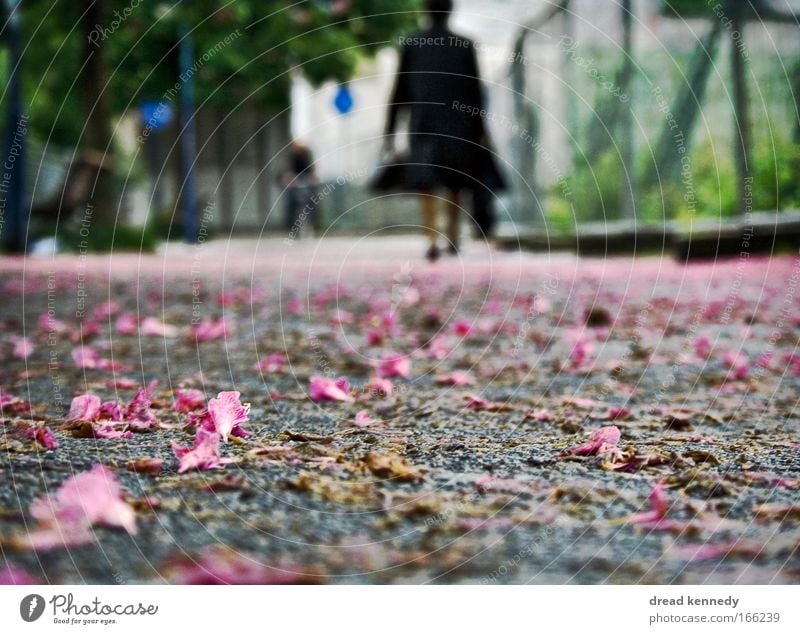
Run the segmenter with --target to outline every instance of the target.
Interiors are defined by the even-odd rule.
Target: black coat
[[[499,173],[487,148],[488,140],[485,123],[487,114],[485,108],[474,43],[442,26],[435,26],[430,29],[416,32],[403,39],[400,55],[400,65],[389,108],[387,133],[395,131],[399,113],[404,110],[410,111],[410,164],[406,172],[406,187],[413,190],[431,190],[439,188],[454,190],[483,188],[482,182],[497,181]]]

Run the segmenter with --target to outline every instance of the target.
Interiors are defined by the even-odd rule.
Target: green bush
[[[58,238],[62,250],[72,252],[88,252],[92,253],[107,252],[152,252],[158,243],[158,238],[153,231],[146,227],[134,227],[121,225],[116,227],[107,227],[99,226],[93,227],[82,235],[77,228],[70,227],[59,233]]]

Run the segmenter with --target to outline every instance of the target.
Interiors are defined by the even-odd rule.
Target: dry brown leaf
[[[420,469],[410,464],[406,459],[399,455],[391,452],[385,453],[370,452],[364,460],[365,466],[375,475],[381,478],[397,480],[403,482],[417,482],[423,479],[423,475]]]

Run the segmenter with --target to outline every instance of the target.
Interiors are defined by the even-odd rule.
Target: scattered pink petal
[[[106,388],[114,390],[133,390],[138,389],[139,385],[137,381],[123,377],[120,378],[110,379],[105,382]]]
[[[580,334],[569,334],[567,339],[571,339],[571,349],[569,354],[570,366],[575,369],[583,369],[591,359],[594,349],[594,345],[590,339]]]
[[[18,415],[30,412],[30,405],[25,401],[17,397],[7,393],[0,389],[0,415]]]
[[[505,403],[499,403],[490,401],[471,393],[464,395],[467,408],[476,411],[488,411],[492,412],[511,411],[515,408],[513,406]]]
[[[694,341],[694,351],[697,357],[704,360],[710,356],[713,347],[711,339],[707,334],[700,334]]]
[[[346,378],[340,378],[335,380],[322,377],[311,377],[310,382],[309,395],[312,400],[318,402],[330,401],[353,402],[355,399],[348,393],[349,387],[349,383]]]
[[[724,363],[728,365],[730,374],[734,379],[739,380],[746,379],[749,374],[749,360],[745,354],[739,351],[729,351],[724,354],[723,359]]]
[[[367,427],[375,423],[375,422],[370,416],[367,410],[361,410],[356,413],[355,420],[354,424],[359,427]]]
[[[35,428],[34,437],[35,441],[47,450],[55,450],[59,446],[56,438],[53,432],[47,426],[40,426]]]
[[[249,435],[240,425],[248,420],[249,405],[243,405],[240,401],[240,391],[223,391],[218,394],[217,398],[211,399],[208,404],[208,412],[214,424],[214,428],[224,443],[229,435],[236,430],[238,436]]]
[[[141,431],[151,430],[158,425],[158,421],[151,408],[151,401],[149,388],[140,388],[125,410],[123,418],[134,430]]]
[[[541,408],[536,410],[525,412],[525,419],[532,420],[539,422],[550,422],[555,420],[555,415],[550,411],[546,409]]]
[[[468,321],[464,320],[457,320],[453,325],[453,332],[458,336],[464,337],[470,334],[472,327]]]
[[[121,406],[115,401],[105,401],[100,407],[97,419],[102,420],[107,420],[119,422],[124,420],[124,415]]]
[[[617,406],[608,408],[605,412],[598,414],[593,414],[592,418],[596,420],[608,421],[621,420],[625,420],[631,417],[631,411],[626,407],[615,407]]]
[[[738,540],[733,542],[696,544],[674,545],[667,550],[665,556],[691,562],[700,562],[715,559],[721,559],[730,555],[738,555],[752,559],[762,554],[765,546],[760,542],[753,540]]]
[[[442,360],[448,357],[451,352],[451,348],[442,336],[436,336],[429,343],[427,353],[429,358],[436,360]]]
[[[23,569],[7,564],[0,568],[0,586],[17,585],[40,585],[40,581],[31,576]]]
[[[27,359],[33,354],[35,347],[32,341],[26,337],[12,336],[8,338],[13,347],[12,354],[14,358],[22,360]]]
[[[165,324],[154,317],[145,317],[140,324],[140,332],[143,336],[162,337],[169,338],[178,336],[178,329],[174,326]]]
[[[187,388],[179,388],[175,390],[175,403],[173,407],[174,411],[181,413],[187,413],[204,407],[206,402],[205,395],[202,390]]]
[[[365,385],[365,389],[369,394],[389,398],[393,392],[393,386],[392,381],[386,378],[374,377]]]
[[[652,490],[649,497],[650,510],[648,511],[635,514],[631,517],[631,522],[637,524],[650,524],[658,522],[666,517],[669,505],[663,485],[657,484]]]
[[[96,465],[89,471],[78,474],[65,480],[54,495],[49,495],[35,500],[30,507],[30,513],[41,525],[19,541],[36,550],[45,550],[59,546],[70,546],[90,542],[94,538],[91,527],[97,524],[122,528],[132,535],[136,534],[135,511],[123,500],[122,491],[113,472],[101,465]]]
[[[111,425],[95,424],[92,427],[92,434],[94,438],[103,439],[133,439],[133,432],[125,430],[120,430]]]
[[[172,449],[179,462],[178,474],[191,470],[209,470],[219,468],[226,463],[218,453],[220,442],[219,434],[202,428],[198,428],[193,447],[189,448],[173,443]]]
[[[225,319],[220,319],[216,320],[209,318],[205,318],[193,327],[193,334],[196,340],[201,342],[224,338],[228,336],[230,332],[230,327],[228,323]]]
[[[273,353],[262,359],[255,365],[255,369],[262,372],[270,374],[283,372],[287,360],[285,354],[281,353]]]
[[[164,461],[162,458],[139,458],[129,462],[127,466],[128,470],[136,473],[156,476],[160,474]]]
[[[621,436],[619,428],[615,426],[606,426],[593,431],[588,440],[584,443],[568,450],[569,454],[581,456],[597,455],[617,446]]]
[[[101,358],[97,350],[87,346],[81,345],[72,350],[71,355],[73,360],[78,368],[84,369],[111,370],[121,369],[119,365],[115,364],[109,360]]]
[[[138,329],[138,317],[134,314],[130,313],[126,313],[119,316],[116,321],[115,326],[118,333],[122,335],[131,335],[136,333]]]
[[[443,385],[462,386],[473,385],[475,382],[474,378],[470,372],[461,370],[456,370],[448,374],[437,376],[436,382]]]
[[[40,330],[48,334],[52,333],[57,334],[64,334],[69,328],[64,322],[57,319],[52,315],[48,313],[42,313],[38,319],[37,324]]]
[[[167,573],[173,583],[184,585],[291,585],[306,583],[317,583],[323,580],[323,575],[313,570],[290,564],[272,567],[260,561],[258,556],[244,554],[221,547],[212,547],[193,557],[186,556],[174,559],[166,565]]]
[[[586,398],[576,397],[570,397],[562,400],[562,404],[565,405],[576,407],[584,409],[591,409],[596,407],[600,407],[604,405],[602,402],[595,400]]]
[[[95,420],[99,417],[101,404],[100,398],[92,394],[85,394],[74,397],[71,403],[70,409],[65,422],[86,421],[91,421]]]
[[[102,320],[107,319],[111,316],[119,312],[120,308],[121,308],[119,303],[113,300],[109,300],[101,304],[94,309],[92,315],[95,320]]]
[[[409,378],[411,371],[411,361],[408,356],[399,354],[392,354],[386,356],[382,361],[377,364],[377,372],[379,376],[383,378],[390,377],[396,377]]]

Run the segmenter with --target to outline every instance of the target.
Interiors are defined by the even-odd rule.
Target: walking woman
[[[476,190],[481,187],[481,174],[486,172],[487,162],[491,163],[490,170],[497,174],[491,154],[485,147],[488,143],[483,95],[474,42],[448,29],[448,20],[452,11],[453,0],[425,0],[427,27],[401,39],[400,64],[393,93],[390,100],[384,142],[384,152],[394,152],[394,132],[401,112],[408,111],[410,115],[409,130],[410,158],[406,173],[406,189],[419,193],[423,224],[428,242],[427,258],[432,261],[439,259],[438,228],[439,203],[443,203],[446,219],[447,250],[452,254],[458,253],[460,228],[460,193],[465,190]]]

